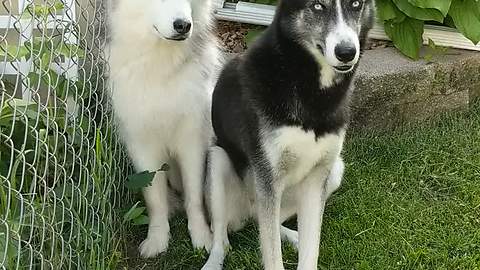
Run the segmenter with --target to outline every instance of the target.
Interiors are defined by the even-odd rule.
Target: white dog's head
[[[194,24],[192,13],[192,0],[156,0],[151,2],[152,4],[147,14],[152,26],[152,30],[158,37],[163,39],[180,41],[189,38],[193,30]]]
[[[148,39],[153,39],[162,41],[175,42],[183,41],[189,39],[195,32],[203,27],[209,27],[211,22],[211,0],[118,0],[118,2],[112,2],[113,6],[113,10],[111,22],[114,35],[123,37],[127,36],[138,41]]]

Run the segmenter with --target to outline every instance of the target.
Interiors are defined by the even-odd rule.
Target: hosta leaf
[[[385,21],[391,20],[395,20],[396,22],[400,22],[404,20],[405,18],[405,14],[400,11],[391,0],[378,0],[376,1],[378,17]]]
[[[449,15],[445,18],[444,23],[444,25],[452,28],[456,28],[455,24],[451,16]]]
[[[406,0],[393,0],[393,1],[400,10],[410,17],[415,19],[427,21],[430,20],[436,21],[442,23],[444,19],[444,15],[438,10],[436,9],[420,8],[415,6],[411,4]]]
[[[421,8],[428,9],[434,9],[438,10],[442,13],[444,17],[447,16],[452,0],[408,0],[408,2],[414,6]]]
[[[478,9],[479,2],[475,0],[453,0],[449,13],[453,20],[458,30],[475,44],[478,44],[480,41],[480,19],[477,13],[479,12]]]
[[[403,53],[409,57],[415,59],[419,59],[419,51],[421,46],[423,42],[424,21],[414,19],[407,17],[405,20],[399,23],[389,21],[384,24],[385,31],[390,38],[393,42],[395,46]]]
[[[478,19],[480,20],[480,1],[476,1],[475,5],[476,5],[475,13]]]

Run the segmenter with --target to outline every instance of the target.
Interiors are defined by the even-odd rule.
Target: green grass
[[[412,125],[396,130],[379,133],[356,132],[349,137],[346,143],[345,154],[347,169],[343,185],[328,203],[322,235],[319,261],[321,269],[480,269],[480,103],[466,112],[449,114],[419,125]],[[150,260],[138,259],[137,245],[145,235],[145,227],[132,232],[125,243],[130,251],[123,262],[132,269],[199,269],[206,259],[205,252],[193,251],[189,241],[184,217],[177,217],[172,222],[172,239],[169,250],[166,254]],[[232,247],[225,264],[226,269],[261,269],[256,227],[251,223],[245,229],[230,236]],[[296,269],[297,254],[291,246],[284,244],[284,264],[287,269]]]

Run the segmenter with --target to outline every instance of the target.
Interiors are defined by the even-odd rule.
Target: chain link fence
[[[121,229],[118,210],[124,207],[129,198],[122,182],[130,172],[128,159],[115,136],[115,128],[109,106],[106,76],[108,69],[103,48],[106,41],[105,32],[107,20],[103,0],[1,0],[0,15],[0,228],[0,269],[114,269],[121,258],[121,241],[118,237]]]

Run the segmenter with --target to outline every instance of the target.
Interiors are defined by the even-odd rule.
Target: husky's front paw
[[[204,266],[203,266],[201,270],[222,270],[225,256],[228,251],[230,246],[228,240],[228,238],[225,238],[223,245],[214,245],[211,251],[208,259]]]
[[[140,244],[139,248],[141,256],[145,258],[155,257],[157,255],[167,250],[168,246],[169,238],[169,234],[168,230],[160,230],[153,228],[149,228],[148,237]]]
[[[289,229],[283,226],[281,226],[281,232],[282,240],[284,240],[290,243],[294,248],[298,250],[299,248],[299,241],[298,232],[294,230]]]
[[[198,249],[202,249],[205,248],[209,252],[212,246],[212,239],[213,237],[209,227],[203,222],[195,222],[195,224],[189,222],[189,230],[192,243],[193,247]]]
[[[202,270],[222,270],[223,268],[223,261],[222,263],[216,262],[212,262],[208,261],[201,269]]]

